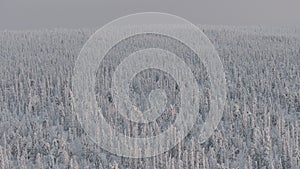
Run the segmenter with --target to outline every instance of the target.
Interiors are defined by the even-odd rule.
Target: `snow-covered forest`
[[[184,140],[169,151],[155,157],[139,159],[133,159],[116,156],[102,149],[91,141],[81,127],[73,110],[71,84],[72,73],[76,59],[82,47],[95,29],[74,30],[62,29],[35,31],[6,31],[0,32],[0,169],[18,168],[22,169],[29,168],[117,168],[156,168],[160,169],[213,168],[236,168],[295,169],[300,168],[300,28],[233,27],[225,26],[199,26],[209,38],[218,52],[225,70],[227,88],[227,98],[222,119],[214,133],[207,141],[201,144],[197,142],[197,125]],[[204,115],[210,105],[205,93],[201,99],[202,108],[198,113]],[[112,125],[118,125],[113,113],[106,111],[106,117],[111,120]],[[168,123],[172,121],[172,117],[167,117],[167,123],[161,122],[159,131],[163,131]],[[145,76],[149,76],[154,79],[159,72],[153,72],[147,75],[140,74],[140,81]],[[171,85],[172,81],[164,84],[165,76],[157,79],[164,85]],[[113,72],[109,72],[98,79],[104,79]],[[111,100],[110,95],[104,95],[103,99]],[[203,77],[203,85],[208,80]],[[138,132],[141,136],[146,133]]]

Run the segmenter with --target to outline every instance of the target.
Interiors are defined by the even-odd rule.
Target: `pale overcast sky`
[[[300,1],[298,0],[238,0],[182,0],[128,0],[0,0],[0,30],[26,30],[50,28],[77,28],[100,27],[114,19],[129,14],[140,12],[164,12],[177,15],[187,19],[195,24],[231,25],[258,25],[283,26],[300,25]]]

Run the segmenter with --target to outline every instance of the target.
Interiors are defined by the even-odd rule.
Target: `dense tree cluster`
[[[205,142],[201,144],[197,141],[198,130],[192,130],[186,139],[167,152],[152,158],[134,159],[119,157],[104,150],[92,142],[80,126],[72,104],[71,78],[74,65],[80,50],[94,30],[52,30],[25,32],[4,31],[0,33],[0,168],[102,168],[182,168],[300,168],[300,29],[294,28],[229,27],[223,26],[199,26],[212,42],[218,52],[225,69],[227,88],[227,99],[222,120],[213,135]],[[204,107],[199,113],[206,111],[209,103],[205,94],[200,100]],[[135,129],[139,133],[145,133],[147,129]],[[117,126],[118,120],[112,119],[111,123]],[[118,126],[131,128],[126,123]],[[156,71],[149,77],[155,79]],[[109,95],[104,96],[109,99],[107,103],[112,101]],[[112,73],[108,71],[107,77]],[[170,82],[162,84],[170,85]],[[111,114],[114,112],[105,112]]]

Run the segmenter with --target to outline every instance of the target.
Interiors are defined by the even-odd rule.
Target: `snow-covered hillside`
[[[231,27],[227,26],[199,26],[212,42],[218,52],[225,70],[227,86],[227,99],[222,120],[209,140],[201,144],[197,142],[198,129],[196,124],[186,139],[169,151],[156,157],[140,159],[134,159],[119,157],[104,150],[92,142],[80,126],[75,114],[72,104],[71,78],[76,59],[82,47],[89,37],[95,30],[91,29],[73,30],[64,29],[33,31],[6,31],[0,32],[0,168],[138,168],[165,168],[169,169],[178,168],[261,168],[300,168],[300,28]],[[163,72],[154,71],[140,73],[135,80],[154,79],[166,87],[170,93],[178,93],[174,80],[166,75],[158,76]],[[206,116],[205,114],[209,108],[209,79],[206,78],[205,69],[201,64],[197,63],[202,73],[197,75],[202,79],[203,93],[200,103],[201,107],[199,111],[199,124]],[[121,121],[113,112],[105,111],[105,116],[118,131],[127,133],[131,136],[146,136],[151,133],[137,127],[137,132],[130,133],[128,121]],[[98,100],[100,104],[109,104],[112,97],[101,88],[102,82],[110,78],[112,72],[108,71],[104,74],[98,75],[98,87],[94,90],[101,96]],[[154,134],[164,131],[172,122],[177,115],[160,118],[157,123],[158,127]],[[146,85],[139,88],[132,84],[133,96],[144,94],[137,91],[148,87]],[[106,64],[114,64],[114,59],[110,59]],[[100,72],[103,67],[99,67]],[[176,97],[172,98],[176,102]]]

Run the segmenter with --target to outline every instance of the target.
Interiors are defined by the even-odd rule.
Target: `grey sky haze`
[[[0,30],[26,30],[50,28],[75,28],[100,27],[117,18],[126,15],[139,12],[164,12],[173,14],[187,19],[195,24],[231,25],[258,25],[285,26],[300,25],[300,0],[250,0],[246,1],[242,0],[193,0],[189,1],[167,0],[90,0],[0,0]]]

